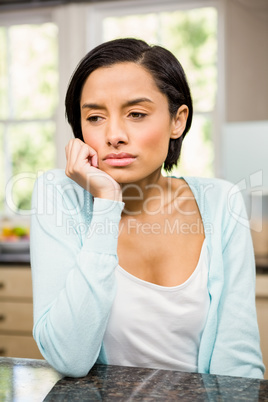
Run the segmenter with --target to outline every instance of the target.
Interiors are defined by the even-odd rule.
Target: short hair
[[[167,98],[171,117],[175,117],[178,109],[181,105],[186,105],[189,110],[188,118],[184,132],[178,139],[170,139],[168,153],[164,163],[164,170],[171,171],[173,167],[177,165],[181,151],[182,142],[191,125],[193,112],[192,102],[190,90],[185,73],[180,63],[172,53],[166,49],[160,46],[151,46],[142,40],[131,38],[124,38],[109,41],[101,44],[90,51],[79,63],[71,78],[67,91],[65,100],[66,116],[68,121],[72,128],[75,137],[83,141],[83,137],[81,127],[81,120],[80,103],[82,90],[85,82],[89,75],[95,70],[101,67],[106,67],[117,63],[128,62],[132,62],[140,65],[146,69],[152,76],[158,88]]]

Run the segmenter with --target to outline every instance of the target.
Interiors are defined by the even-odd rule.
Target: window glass
[[[1,51],[0,66],[0,150],[1,154],[0,179],[1,188],[0,193],[0,212],[8,214],[30,209],[32,188],[38,172],[55,167],[55,118],[58,99],[58,73],[57,26],[51,22],[35,25],[16,25],[5,27],[0,27],[0,47]]]
[[[54,112],[57,101],[57,68],[57,41],[55,40],[57,35],[57,29],[55,25],[50,23],[39,25],[23,25],[10,27],[9,35],[11,58],[10,72],[11,100],[12,108],[11,112],[12,116],[18,119],[27,118],[49,118]]]
[[[160,37],[161,33],[160,34],[159,26],[161,14],[151,13],[150,14],[138,15],[131,15],[119,17],[109,17],[104,19],[103,24],[103,37],[104,41],[105,41],[121,37],[133,37],[146,40],[149,43],[159,43],[161,39]]]
[[[12,166],[12,176],[7,189],[7,199],[12,201],[8,207],[13,211],[15,205],[17,209],[24,210],[29,210],[31,203],[31,195],[36,174],[44,171],[54,166],[55,150],[53,140],[55,129],[55,122],[48,122],[46,123],[34,123],[16,124],[10,125],[8,130],[9,148],[11,154]]]
[[[204,176],[208,177],[212,175],[213,169],[214,154],[211,144],[211,126],[212,122],[210,118],[200,114],[196,114],[193,119],[192,126],[189,132],[186,136],[183,142],[180,161],[178,167],[179,167],[178,171],[180,175],[184,176],[188,175],[193,176],[202,174]]]
[[[0,211],[3,210],[4,206],[5,190],[5,176],[4,171],[5,173],[4,160],[4,149],[3,138],[4,138],[3,134],[4,128],[3,124],[0,123]]]

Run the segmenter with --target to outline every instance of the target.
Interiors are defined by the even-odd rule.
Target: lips
[[[121,152],[123,153],[117,153],[119,154],[113,153],[111,153],[105,156],[104,160],[109,159],[119,159],[130,158],[134,158],[134,156],[128,153],[127,153]]]
[[[104,159],[105,163],[109,164],[111,166],[117,166],[121,167],[122,166],[126,166],[134,162],[136,158],[134,155],[128,153],[122,152],[120,153],[111,153],[105,156]]]

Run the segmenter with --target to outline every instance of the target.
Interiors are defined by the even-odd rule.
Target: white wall
[[[267,121],[251,122],[245,122],[227,123],[223,128],[223,138],[222,142],[223,146],[222,150],[223,156],[223,169],[224,177],[233,182],[238,183],[245,180],[248,188],[259,187],[268,188],[268,119]]]

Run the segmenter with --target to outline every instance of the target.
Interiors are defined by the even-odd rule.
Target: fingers
[[[66,148],[66,154],[67,164],[69,167],[73,166],[76,162],[78,155],[83,143],[81,140],[77,139],[71,139],[67,145]]]
[[[89,146],[89,145],[82,143],[82,144],[78,150],[77,159],[76,158],[76,163],[80,161],[83,163],[89,163],[90,166],[98,167],[98,162],[97,153],[94,149]]]
[[[97,152],[92,148],[79,139],[71,139],[65,148],[66,157],[67,161],[66,169],[66,173],[70,178],[70,174],[74,173],[78,173],[86,166],[87,168],[91,166],[98,167],[98,159]]]
[[[87,191],[91,193],[93,197],[103,198],[121,201],[122,199],[122,192],[119,184],[110,176],[98,168],[98,157],[97,153],[93,148],[76,138],[70,140],[65,149],[67,162],[65,172],[67,176],[73,180]]]
[[[92,166],[97,168],[98,166],[98,158],[97,153],[93,155],[91,160]]]

